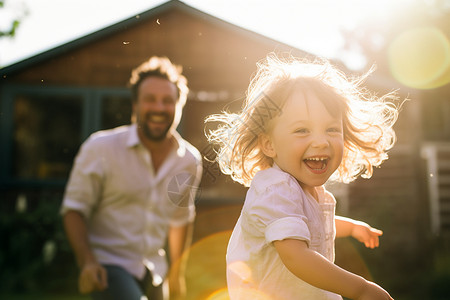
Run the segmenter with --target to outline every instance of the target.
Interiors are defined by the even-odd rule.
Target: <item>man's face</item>
[[[138,89],[138,94],[136,102],[133,107],[140,136],[151,141],[161,141],[166,138],[174,122],[177,109],[178,95],[177,89],[175,85],[169,81],[165,79],[157,77],[148,77],[142,81]]]

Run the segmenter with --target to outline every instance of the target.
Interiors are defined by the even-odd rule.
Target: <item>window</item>
[[[23,179],[62,179],[68,176],[73,159],[81,141],[82,101],[80,97],[65,95],[42,95],[20,94],[15,97],[13,104],[13,112],[12,177]]]
[[[125,95],[116,95],[112,94],[103,96],[101,100],[101,129],[106,129],[113,128],[118,126],[130,124],[131,120],[131,100],[129,96]]]
[[[83,141],[92,133],[99,130],[130,124],[131,114],[131,103],[129,90],[122,88],[75,88],[53,87],[37,87],[18,85],[3,86],[0,92],[0,185],[33,185],[38,184],[63,185],[68,178],[75,157]]]

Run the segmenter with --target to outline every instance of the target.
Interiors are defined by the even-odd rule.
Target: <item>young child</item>
[[[306,62],[292,58],[283,60],[271,54],[259,67],[249,87],[243,109],[240,114],[225,113],[209,116],[205,122],[220,122],[219,127],[208,134],[209,141],[219,146],[217,160],[223,173],[230,175],[234,180],[246,186],[250,186],[241,214],[230,239],[227,251],[227,282],[230,299],[284,299],[343,299],[340,295],[352,299],[392,299],[387,292],[377,285],[334,265],[334,237],[352,236],[371,248],[378,247],[381,232],[362,222],[335,216],[335,199],[323,186],[330,178],[348,183],[358,176],[370,177],[374,166],[380,165],[387,157],[386,151],[392,147],[396,138],[392,127],[396,120],[398,112],[395,106],[388,100],[394,97],[390,94],[380,98],[370,96],[360,87],[361,80],[351,81],[328,63]]]

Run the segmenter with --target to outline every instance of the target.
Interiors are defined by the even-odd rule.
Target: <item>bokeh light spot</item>
[[[414,29],[408,30],[396,37],[390,45],[388,51],[389,64],[392,75],[401,83],[407,86],[420,89],[429,89],[438,87],[447,84],[450,80],[450,42],[444,33],[436,27],[421,27]]]
[[[252,273],[250,267],[248,267],[248,265],[241,261],[235,261],[228,266],[228,269],[236,276],[241,280],[247,282],[252,282]]]
[[[229,293],[236,296],[238,299],[267,300],[274,300],[273,298],[261,291],[251,288],[238,288],[234,290],[229,290]]]
[[[210,295],[206,300],[230,300],[227,288],[223,288],[219,290]]]
[[[185,274],[186,278],[186,283],[187,295],[185,300],[210,299],[218,300],[225,299],[226,284],[226,252],[228,241],[232,232],[228,230],[210,235],[194,243],[185,255],[189,255]]]

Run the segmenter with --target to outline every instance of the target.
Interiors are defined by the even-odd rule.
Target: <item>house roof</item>
[[[27,68],[56,56],[61,55],[70,51],[81,47],[97,40],[114,34],[115,33],[133,26],[141,22],[154,18],[160,14],[172,10],[179,10],[206,21],[239,33],[246,36],[251,39],[257,40],[260,42],[270,44],[276,44],[298,50],[306,54],[309,54],[304,51],[249,30],[243,28],[206,13],[190,6],[178,0],[171,0],[137,15],[124,20],[64,44],[38,54],[13,64],[4,68],[0,69],[0,78],[5,78]]]

